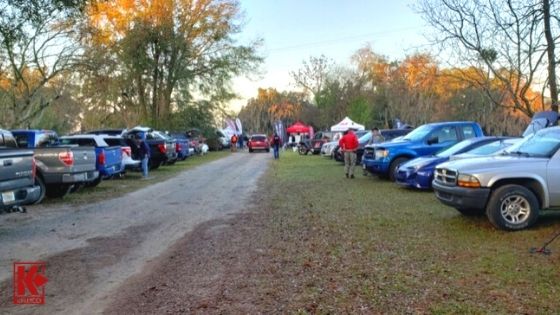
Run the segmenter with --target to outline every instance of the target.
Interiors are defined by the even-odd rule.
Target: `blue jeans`
[[[274,154],[274,158],[277,159],[279,159],[279,147],[278,145],[274,145],[273,150]]]
[[[142,163],[141,161],[143,175],[144,177],[148,177],[148,164],[149,158],[150,157],[146,156],[142,159]]]

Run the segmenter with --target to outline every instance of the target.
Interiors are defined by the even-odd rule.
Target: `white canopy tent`
[[[358,130],[364,130],[365,128],[363,125],[356,123],[349,118],[350,117],[345,117],[342,121],[337,124],[332,126],[331,129],[332,132],[343,132],[351,128]]]

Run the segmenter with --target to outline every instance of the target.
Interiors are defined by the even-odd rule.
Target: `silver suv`
[[[436,196],[443,203],[453,207],[463,214],[468,215],[480,214],[485,212],[490,222],[498,228],[508,230],[518,230],[526,228],[534,224],[538,218],[540,209],[560,208],[560,127],[554,127],[541,130],[509,148],[502,155],[488,157],[451,161],[437,166],[433,184]]]

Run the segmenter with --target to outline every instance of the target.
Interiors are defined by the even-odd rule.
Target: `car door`
[[[550,202],[550,207],[560,207],[560,150],[558,150],[552,157],[547,164],[547,183],[549,192]]]
[[[446,149],[459,142],[459,138],[456,126],[443,126],[434,130],[430,133],[426,139],[426,151],[424,155],[429,155],[434,154],[442,150]]]

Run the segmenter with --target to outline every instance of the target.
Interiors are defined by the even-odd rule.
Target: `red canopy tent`
[[[310,128],[302,123],[298,121],[291,126],[286,129],[287,133],[291,133],[289,134],[296,133],[310,133]]]

